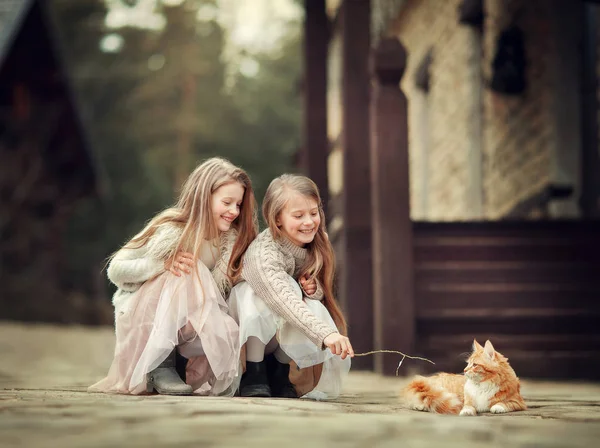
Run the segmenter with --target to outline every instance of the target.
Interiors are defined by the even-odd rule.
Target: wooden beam
[[[598,138],[599,134],[598,125],[598,111],[599,107],[597,93],[598,89],[597,66],[598,57],[597,53],[598,13],[598,5],[585,4],[583,8],[583,33],[582,46],[583,60],[582,75],[583,93],[581,97],[582,155],[581,165],[582,169],[582,191],[580,201],[582,212],[584,219],[597,219],[600,215],[600,177],[598,173],[600,169],[600,158],[598,154]]]
[[[347,1],[341,7],[339,21],[342,38],[342,97],[343,111],[341,140],[343,153],[343,172],[344,186],[342,195],[344,228],[343,235],[345,252],[343,286],[345,308],[348,312],[349,328],[349,336],[356,352],[370,351],[373,346],[373,321],[371,235],[371,207],[369,153],[370,136],[369,129],[369,103],[370,81],[368,66],[370,50],[370,1]],[[364,369],[373,369],[373,360],[370,356],[353,359],[353,368]]]
[[[327,213],[328,195],[327,162],[328,150],[327,121],[327,56],[329,25],[326,9],[325,0],[305,0],[304,43],[304,94],[303,147],[301,164],[304,173],[314,181],[319,188],[325,210]]]
[[[372,216],[375,349],[396,349],[410,354],[414,348],[415,328],[413,237],[413,229],[410,214],[407,99],[399,86],[406,64],[406,52],[397,38],[386,38],[381,41],[374,52],[372,61],[373,87],[370,110],[372,127],[371,141]],[[399,359],[379,354],[375,359],[375,368],[378,373],[393,374]]]

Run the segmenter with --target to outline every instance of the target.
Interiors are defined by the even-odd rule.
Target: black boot
[[[159,394],[168,395],[191,395],[193,391],[192,387],[184,382],[182,380],[176,370],[176,350],[174,349],[164,361],[159,366],[149,373],[147,375],[147,392],[151,392],[155,389]]]
[[[270,355],[267,359],[267,363],[269,382],[273,397],[286,398],[298,398],[297,393],[292,383],[290,382],[289,377],[290,365],[286,363],[282,363],[277,360],[274,355]]]
[[[186,382],[186,371],[188,360],[187,358],[186,358],[178,352],[176,354],[176,370],[179,376],[182,380],[184,382]]]
[[[240,387],[240,397],[271,397],[271,391],[269,387],[265,360],[258,362],[254,362],[246,361],[246,370],[242,376]]]

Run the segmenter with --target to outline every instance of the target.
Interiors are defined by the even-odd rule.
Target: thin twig
[[[402,352],[398,351],[390,350],[377,350],[373,351],[368,352],[355,354],[354,356],[366,356],[378,353],[389,353],[402,355],[402,359],[401,359],[395,372],[395,375],[398,376],[398,372],[403,362],[406,358],[425,361],[435,365],[434,362],[426,358],[419,357],[407,355]]]
[[[398,354],[403,356],[406,358],[420,360],[428,362],[432,364],[436,364],[434,362],[426,358],[419,357],[407,355],[402,352],[398,351],[390,350],[374,350],[376,351],[372,351],[364,353],[360,353],[353,355],[356,356],[365,356],[374,354],[379,353],[389,353]]]
[[[403,356],[399,363],[395,372],[395,376],[398,376],[398,373],[401,366],[406,356]]]

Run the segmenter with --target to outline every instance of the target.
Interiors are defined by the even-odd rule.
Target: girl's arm
[[[321,301],[324,297],[324,292],[320,282],[316,278],[311,281],[302,278],[299,283],[306,297],[309,299]],[[311,294],[307,293],[306,289],[310,289],[308,287],[313,281],[316,285],[316,291]]]
[[[181,232],[176,226],[164,225],[158,228],[146,245],[139,248],[123,248],[117,252],[108,267],[107,272],[109,280],[119,288],[125,290],[135,290],[139,284],[151,279],[165,271],[165,261],[175,247]]]
[[[285,270],[285,266],[281,253],[267,245],[262,244],[251,254],[244,258],[244,278],[260,298],[264,300],[271,310],[294,326],[320,348],[324,348],[324,339],[332,333],[338,333],[337,329],[332,327],[315,316],[294,289],[290,281],[290,277]]]
[[[117,253],[108,266],[107,273],[109,280],[119,288],[125,290],[137,289],[137,285],[146,281],[156,276],[165,271],[164,260],[151,258],[146,256],[144,248],[131,249],[123,248]]]

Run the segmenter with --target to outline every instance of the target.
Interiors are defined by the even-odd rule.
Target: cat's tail
[[[434,379],[420,376],[416,376],[403,390],[401,395],[410,409],[425,411],[442,414],[458,414],[462,407],[462,403],[459,397],[455,394],[439,386]]]

